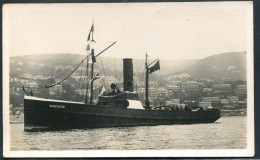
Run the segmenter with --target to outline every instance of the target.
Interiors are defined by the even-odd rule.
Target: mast
[[[93,73],[94,75],[94,65],[95,61],[94,48],[92,48],[91,51],[91,56],[92,60],[91,67],[91,79],[90,94],[90,104],[93,104],[93,86],[94,78],[93,80],[94,76]],[[92,25],[91,31],[92,29],[92,36],[91,40],[94,44],[94,38],[93,40],[94,32],[94,19]]]
[[[94,36],[94,21],[93,21],[88,37],[88,43],[87,48],[86,50],[91,52],[92,53],[88,54],[87,59],[86,74],[87,78],[86,91],[85,104],[88,104],[88,96],[89,84],[89,80],[91,80],[90,93],[90,104],[92,104],[93,100],[93,79],[94,61],[95,63],[94,58],[95,60],[94,50],[92,45],[94,45],[91,43],[94,43],[93,34]],[[88,61],[89,63],[89,58],[90,54],[92,59],[91,68],[91,75],[90,75],[91,77],[89,78],[89,66]]]
[[[148,77],[149,79],[148,74],[149,76],[148,71],[149,70],[147,60],[148,56],[146,51],[145,65],[146,70],[146,74],[144,75],[146,75],[145,84],[145,105],[146,107],[145,108],[149,109],[150,108],[150,104],[148,98]]]
[[[88,62],[87,65],[87,73],[88,79],[86,87],[86,93],[85,104],[88,104],[88,96],[89,84],[89,80],[91,81],[90,84],[90,97],[89,104],[93,104],[93,84],[95,79],[94,78],[94,63],[96,62],[96,58],[116,43],[116,41],[114,42],[106,48],[100,52],[99,52],[96,56],[94,52],[94,48],[93,46],[95,42],[93,37],[94,35],[94,21],[93,21],[91,29],[88,36],[88,43],[92,43],[87,45],[87,50],[89,50],[92,52],[88,55],[87,59],[88,58],[87,63],[89,60],[89,57],[90,55],[92,60],[90,72],[90,77],[88,73],[89,69],[88,69],[89,67]]]
[[[93,81],[94,75],[93,76],[94,70],[94,49],[92,49],[91,52],[92,59],[91,68],[91,80],[90,95],[90,104],[93,104],[93,85],[94,79]]]
[[[87,48],[86,46],[87,56],[81,62],[81,63],[77,64],[77,65],[73,71],[63,79],[60,81],[50,85],[46,85],[43,87],[48,88],[49,88],[61,83],[64,81],[71,75],[75,72],[77,68],[79,68],[81,64],[83,64],[84,60],[87,59],[86,69],[86,73],[85,75],[87,80],[86,89],[85,104],[93,104],[93,85],[94,81],[99,75],[95,76],[97,75],[94,76],[94,64],[96,61],[96,57],[97,57],[114,45],[116,42],[116,41],[100,52],[96,55],[95,56],[94,48],[94,44],[95,42],[93,37],[94,33],[94,23],[93,21],[87,40]],[[90,55],[92,60],[91,65],[91,71],[89,74],[89,65],[88,63],[90,59]],[[89,94],[89,81],[91,81],[90,92],[90,97]],[[90,74],[92,75],[89,75]]]
[[[89,83],[89,75],[88,74],[89,70],[89,66],[88,62],[89,60],[89,56],[87,56],[87,60],[86,71],[87,82],[86,87],[86,91],[85,104],[89,103],[88,102],[88,97]],[[84,83],[84,82],[83,81],[83,83]]]

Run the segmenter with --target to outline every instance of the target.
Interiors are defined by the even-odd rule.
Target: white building
[[[237,96],[228,96],[229,103],[233,104],[237,104],[239,100]]]
[[[212,92],[212,88],[203,88],[203,92]]]
[[[32,75],[30,74],[23,74],[23,77],[29,79],[33,78],[32,77]]]
[[[181,91],[181,87],[176,85],[168,85],[166,86],[168,90],[175,92],[180,92]]]
[[[185,91],[191,92],[195,92],[199,91],[199,83],[196,81],[188,81],[184,84],[183,88],[184,86]]]
[[[180,99],[172,99],[172,103],[175,104],[180,104]]]
[[[171,81],[170,83],[171,85],[175,85],[179,86],[183,83],[180,81]]]
[[[221,103],[222,105],[226,105],[230,103],[229,102],[228,99],[221,99]]]
[[[245,85],[237,85],[236,90],[237,91],[235,91],[237,96],[245,96],[247,93],[247,86]]]
[[[149,87],[153,87],[157,88],[158,87],[158,83],[155,81],[149,81]]]
[[[86,95],[86,89],[81,89],[74,91],[80,95]]]
[[[158,94],[160,94],[156,88],[151,87],[151,88],[148,89],[149,95],[149,97],[156,97],[160,95]]]
[[[202,108],[206,109],[210,107],[211,107],[212,103],[211,105],[211,102],[199,102],[199,105],[198,103],[199,107],[204,107]]]

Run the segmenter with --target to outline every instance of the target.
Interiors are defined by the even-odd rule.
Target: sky
[[[68,4],[5,4],[3,8],[3,41],[5,50],[9,56],[33,55],[40,54],[59,53],[86,54],[87,36],[94,20],[94,38],[96,42],[96,54],[111,43],[107,43],[116,41],[118,42],[101,56],[105,57],[132,58],[143,59],[145,55],[146,51],[151,58],[169,59],[173,60],[182,59],[199,59],[220,53],[242,51],[246,51],[247,47],[248,27],[250,27],[248,15],[248,10],[253,6],[248,2],[208,2],[194,3],[130,3]]]

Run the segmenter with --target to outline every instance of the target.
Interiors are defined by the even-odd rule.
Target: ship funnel
[[[123,78],[124,82],[123,83],[124,87],[124,91],[129,91],[133,92],[133,66],[132,59],[128,58],[124,59],[123,60]]]

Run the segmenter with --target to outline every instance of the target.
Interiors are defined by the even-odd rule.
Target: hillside
[[[73,66],[81,61],[86,55],[66,54],[47,54],[37,55],[19,56],[10,58],[10,73],[15,75],[19,75],[24,74],[28,72],[33,75],[40,75],[47,76],[53,69],[53,75],[55,66]],[[198,60],[160,60],[161,69],[160,74],[165,75],[180,71],[191,65]],[[97,63],[95,68],[98,70],[105,70],[108,74],[112,72],[115,73],[115,69],[118,72],[122,72],[123,68],[123,60],[118,58],[98,57],[97,59]],[[133,59],[134,72],[139,73],[144,71],[144,65],[145,61],[141,59]],[[43,64],[41,65],[45,67],[39,67],[39,64]],[[17,63],[20,62],[20,64]]]
[[[191,77],[198,78],[212,78],[216,79],[223,78],[234,80],[245,80],[246,78],[246,52],[228,52],[230,53],[225,53],[211,56],[198,61],[185,69],[182,72],[188,73]]]
[[[161,75],[170,76],[178,74],[188,73],[191,77],[201,79],[208,78],[219,79],[242,80],[246,79],[246,52],[229,52],[215,55],[199,60],[160,60],[161,69],[160,72]],[[40,75],[47,76],[56,74],[58,70],[54,71],[56,66],[73,66],[81,61],[86,55],[64,54],[44,54],[40,55],[28,56],[10,57],[10,74],[17,75],[23,75],[21,74],[29,73],[35,76]],[[118,58],[98,57],[95,67],[101,74],[106,74],[106,76],[118,74],[119,77],[122,73],[123,65],[123,60]],[[135,73],[143,73],[144,69],[144,65],[145,61],[141,59],[134,59],[133,61]],[[84,64],[83,69],[86,64]],[[103,72],[105,69],[105,73]]]

